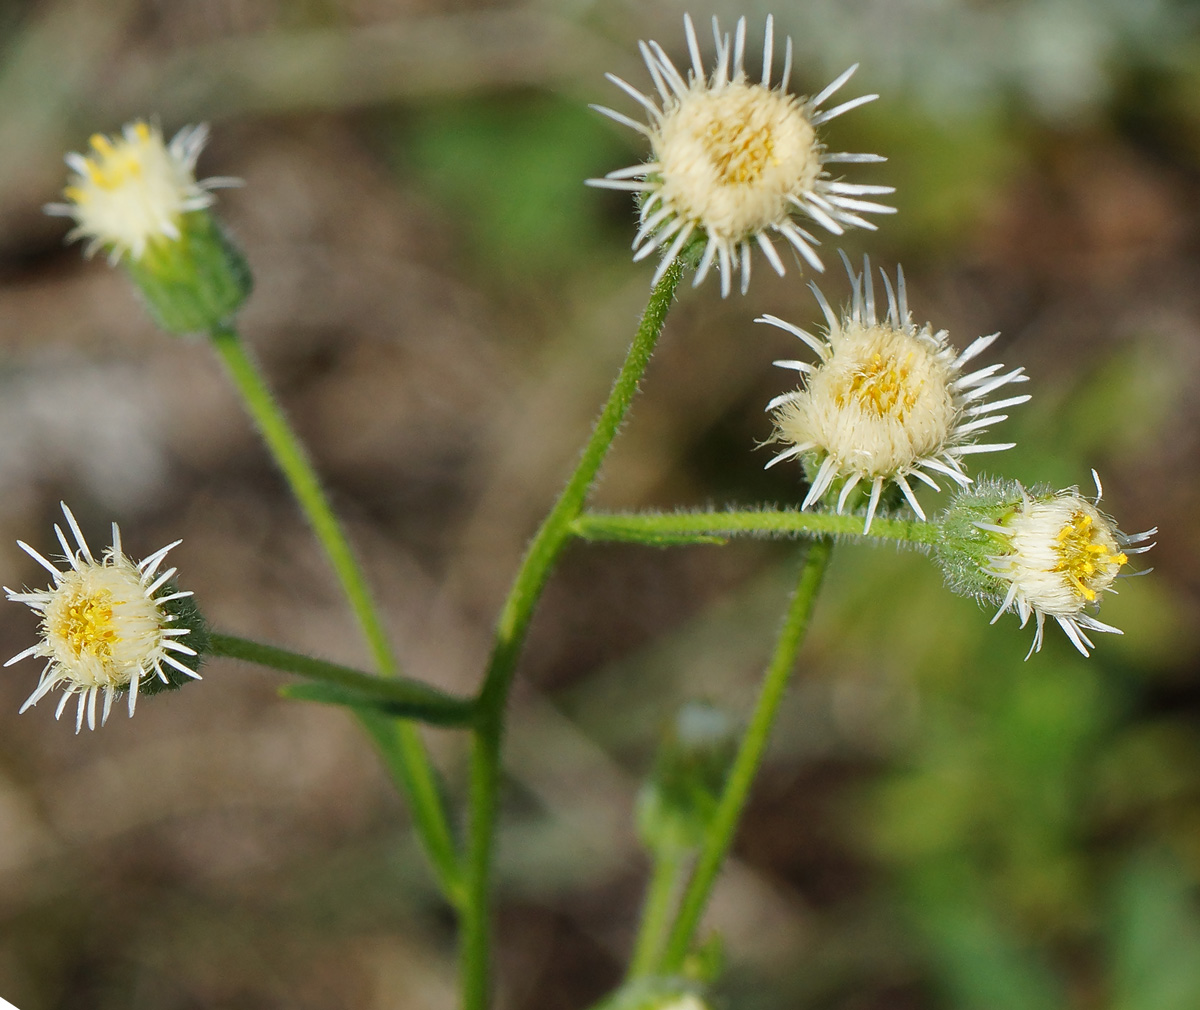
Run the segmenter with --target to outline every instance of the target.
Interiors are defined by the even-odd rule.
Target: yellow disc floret
[[[1052,570],[1061,574],[1087,602],[1094,602],[1098,593],[1109,587],[1119,570],[1129,559],[1121,550],[1106,523],[1097,523],[1093,515],[1077,509],[1055,538],[1059,562]]]
[[[815,132],[794,96],[741,79],[713,92],[701,81],[693,82],[691,92],[667,111],[652,143],[659,166],[661,200],[682,218],[700,223],[710,236],[727,243],[737,243],[787,218],[792,200],[810,191],[822,169]]]
[[[107,687],[125,688],[133,677],[146,673],[145,658],[158,648],[163,627],[163,617],[155,601],[146,597],[136,568],[126,557],[109,555],[102,564],[66,572],[44,610],[42,632],[57,664],[71,666],[79,683]]]
[[[814,371],[805,390],[778,408],[775,418],[780,440],[793,444],[814,443],[822,447],[839,473],[871,479],[908,471],[921,459],[945,446],[956,419],[956,408],[949,386],[953,376],[929,330],[915,331],[878,325],[865,328],[843,328],[830,335],[830,354],[822,366]]]

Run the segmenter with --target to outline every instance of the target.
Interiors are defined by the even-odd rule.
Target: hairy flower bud
[[[67,203],[47,205],[47,213],[70,217],[76,222],[67,239],[86,238],[85,255],[106,249],[111,263],[122,262],[145,298],[147,307],[160,326],[175,334],[207,331],[228,321],[246,300],[252,285],[249,267],[208,211],[214,200],[211,189],[238,184],[236,179],[219,178],[197,181],[193,170],[209,133],[204,125],[184,128],[167,144],[158,127],[137,120],[127,125],[119,136],[93,135],[90,154],[69,153],[65,159],[73,174],[64,192]]]
[[[991,623],[1010,610],[1018,614],[1023,628],[1032,615],[1036,621],[1035,637],[1027,657],[1042,647],[1045,617],[1054,617],[1074,646],[1086,657],[1094,646],[1086,631],[1123,633],[1092,616],[1105,592],[1115,592],[1114,583],[1131,556],[1145,552],[1155,545],[1147,542],[1158,529],[1127,536],[1098,507],[1101,494],[1100,480],[1093,470],[1097,493],[1094,499],[1083,498],[1076,487],[1056,493],[1045,488],[1026,489],[1016,481],[986,479],[960,494],[941,518],[936,554],[951,589],[999,608]]]

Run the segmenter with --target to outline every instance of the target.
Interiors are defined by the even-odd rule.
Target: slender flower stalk
[[[669,935],[659,969],[660,975],[676,974],[682,966],[720,870],[731,844],[763,756],[781,702],[805,636],[831,551],[831,543],[818,539],[809,546],[772,655],[768,664],[753,713],[730,770],[721,798],[680,904],[680,910]]]
[[[725,538],[734,536],[791,537],[831,536],[853,540],[888,540],[924,545],[936,543],[939,535],[938,526],[933,523],[906,519],[875,517],[869,530],[864,532],[861,515],[805,511],[765,509],[680,511],[668,513],[619,513],[585,512],[572,523],[572,531],[579,537],[593,541],[637,542],[657,546],[673,543],[723,543]]]
[[[661,957],[671,919],[671,914],[686,864],[683,850],[666,848],[654,852],[650,879],[645,896],[639,928],[626,977],[631,980],[652,975]]]
[[[791,38],[786,39],[782,73],[773,84],[774,21],[767,17],[760,79],[752,79],[745,67],[746,21],[739,19],[732,41],[713,17],[716,64],[710,75],[705,70],[693,21],[686,14],[684,21],[691,66],[685,78],[657,42],[638,43],[659,101],[611,73],[606,76],[641,107],[649,122],[643,123],[602,105],[592,108],[645,136],[652,150],[649,162],[612,171],[588,185],[637,193],[640,200],[640,226],[633,242],[635,262],[661,252],[652,284],[693,244],[700,250],[694,284],[699,286],[715,265],[720,275],[722,295],[728,297],[735,271],[740,273],[742,294],[749,289],[752,247],[757,247],[780,276],[785,264],[769,235],[772,231],[815,270],[824,270],[815,248],[819,241],[795,220],[799,214],[837,236],[850,227],[876,228],[863,213],[894,213],[894,208],[861,198],[893,192],[893,187],[847,183],[830,176],[830,164],[885,161],[875,154],[828,153],[816,132],[824,123],[879,96],[864,95],[828,109],[820,108],[854,75],[856,64],[812,98],[799,98],[788,91],[793,59]]]
[[[467,903],[464,913],[461,955],[462,997],[464,1010],[485,1010],[490,989],[490,884],[500,772],[505,707],[518,660],[535,607],[561,551],[570,538],[572,524],[582,511],[591,487],[632,402],[661,332],[682,273],[680,263],[668,269],[653,290],[625,361],[571,477],[530,544],[498,619],[491,656],[478,698],[478,723],[473,740],[470,764],[469,830],[467,860]]]
[[[399,673],[397,664],[361,568],[324,493],[311,462],[233,327],[225,326],[214,330],[210,336],[248,410],[327,554],[366,639],[381,674],[389,678]],[[463,896],[459,859],[449,825],[449,820],[429,756],[417,730],[411,723],[360,712],[359,716],[401,782],[409,797],[418,833],[445,894],[452,903],[460,906]]]

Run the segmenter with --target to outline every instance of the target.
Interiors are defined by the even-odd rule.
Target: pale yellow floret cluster
[[[1033,498],[1025,494],[1017,507],[994,523],[976,522],[976,527],[997,535],[1005,550],[989,558],[985,572],[1008,586],[993,623],[1008,610],[1016,611],[1024,627],[1031,616],[1035,618],[1035,638],[1029,654],[1041,649],[1045,617],[1054,618],[1077,649],[1086,657],[1094,644],[1086,633],[1092,631],[1121,634],[1120,630],[1098,620],[1084,611],[1097,609],[1102,593],[1115,592],[1114,584],[1132,554],[1143,553],[1155,545],[1147,542],[1156,530],[1126,536],[1099,510],[1100,484],[1096,476],[1097,494],[1093,502],[1082,497],[1073,489],[1051,497]]]
[[[5,667],[31,656],[47,659],[38,686],[21,708],[22,713],[60,685],[64,691],[55,716],[59,718],[71,697],[77,697],[76,730],[80,729],[86,716],[89,727],[95,729],[97,698],[103,695],[101,722],[106,721],[116,696],[123,691],[128,695],[130,716],[134,713],[139,687],[145,678],[156,676],[165,683],[170,682],[164,665],[197,680],[200,676],[181,660],[198,654],[179,640],[191,631],[179,626],[167,603],[192,595],[191,591],[175,591],[169,584],[177,569],[159,570],[174,542],[136,564],[122,552],[119,529],[113,525],[113,544],[98,561],[92,554],[71,511],[63,504],[63,510],[76,545],[72,548],[60,526],[54,527],[68,567],[63,571],[30,546],[18,540],[18,545],[51,574],[55,585],[46,590],[20,592],[5,588],[8,599],[24,603],[41,615],[40,641],[6,662]]]
[[[988,403],[987,396],[1007,385],[1027,380],[1021,368],[1004,372],[999,363],[964,374],[964,366],[989,346],[998,335],[981,336],[960,353],[949,344],[947,332],[912,323],[903,273],[899,270],[895,287],[884,274],[888,310],[879,317],[868,260],[861,276],[846,263],[854,291],[851,306],[839,316],[814,286],[829,329],[820,337],[769,314],[758,319],[797,335],[819,357],[815,363],[786,359],[775,363],[805,375],[801,388],[778,396],[768,404],[776,424],[773,440],[787,446],[766,465],[771,466],[795,457],[810,464],[810,486],[801,508],[818,503],[832,490],[837,489],[836,509],[841,512],[858,486],[869,490],[864,530],[868,532],[886,484],[894,484],[917,516],[926,518],[909,479],[940,489],[931,474],[943,476],[964,487],[971,483],[962,463],[964,456],[1010,448],[1012,443],[977,443],[975,436],[1008,416],[997,411],[1029,400],[1028,394]]]
[[[47,212],[73,218],[76,224],[69,237],[87,239],[86,254],[106,248],[113,262],[126,254],[140,260],[150,241],[180,239],[183,215],[210,206],[214,198],[208,190],[234,182],[226,179],[195,180],[195,163],[208,136],[205,125],[184,128],[167,144],[157,126],[138,121],[128,124],[118,136],[93,135],[88,154],[69,153],[65,159],[73,173],[64,191],[65,203],[48,205]]]
[[[891,213],[895,209],[861,197],[892,192],[892,187],[848,183],[831,177],[828,164],[884,161],[878,155],[827,152],[816,131],[824,123],[877,97],[866,94],[826,110],[820,107],[854,75],[853,66],[811,99],[798,97],[788,92],[792,61],[792,42],[786,39],[782,73],[774,77],[774,19],[766,18],[761,75],[746,72],[746,21],[740,18],[732,39],[713,18],[715,67],[706,73],[694,24],[686,14],[684,21],[691,66],[682,73],[657,42],[639,43],[658,101],[612,74],[606,76],[639,104],[649,120],[644,124],[610,108],[594,106],[597,110],[648,138],[651,159],[587,181],[591,185],[641,194],[638,229],[633,242],[635,262],[659,252],[660,260],[653,283],[693,244],[697,247],[696,286],[715,268],[720,277],[722,294],[729,295],[734,275],[740,275],[743,294],[749,287],[752,249],[757,247],[780,276],[786,268],[775,238],[817,270],[824,269],[815,248],[820,242],[796,220],[800,216],[839,236],[849,227],[875,228],[863,213]]]
[[[163,629],[162,615],[155,601],[146,597],[137,569],[127,557],[108,555],[102,564],[65,572],[44,610],[41,630],[47,651],[55,665],[71,668],[72,679],[82,687],[126,688],[135,675],[142,675],[145,657],[159,648]]]
[[[653,153],[660,166],[662,204],[680,217],[701,222],[707,233],[724,244],[736,243],[789,216],[793,200],[811,189],[822,171],[816,134],[795,96],[741,80],[727,84],[719,90],[710,90],[705,81],[692,80],[689,94],[665,116],[658,132],[652,138]]]
[[[821,446],[839,474],[859,474],[866,481],[907,471],[920,459],[938,453],[948,443],[959,413],[950,387],[955,376],[930,328],[912,332],[883,324],[863,328],[838,329],[829,335],[829,354],[820,368],[814,371],[803,394],[781,405],[774,415],[780,439],[790,444],[811,442]]]
[[[994,560],[992,570],[1017,586],[1016,594],[1022,596],[1033,606],[1050,616],[1073,616],[1111,587],[1120,569],[1128,560],[1110,523],[1093,504],[1082,498],[1070,496],[1029,503],[1001,524],[1006,529],[1011,552]]]

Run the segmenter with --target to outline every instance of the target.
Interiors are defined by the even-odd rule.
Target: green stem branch
[[[642,910],[642,916],[627,976],[631,980],[653,974],[662,952],[674,900],[684,865],[683,852],[679,847],[671,846],[654,851],[651,873]]]
[[[461,962],[464,1007],[468,1010],[483,1010],[488,1004],[490,988],[490,885],[505,707],[515,669],[537,601],[562,550],[571,536],[571,525],[585,505],[587,495],[635,395],[663,327],[683,269],[677,260],[653,289],[625,361],[572,476],[529,545],[498,620],[491,655],[479,696],[478,726],[473,741],[470,768],[470,812],[467,863],[468,900],[464,917]]]
[[[232,325],[213,329],[210,338],[255,423],[325,551],[366,638],[380,673],[391,678],[398,673],[397,665],[363,573],[334,514],[308,456]],[[459,859],[449,827],[449,820],[428,753],[415,725],[379,715],[359,713],[360,718],[410,799],[416,829],[444,892],[453,903],[461,904],[463,892]]]
[[[475,700],[455,697],[421,682],[399,677],[383,678],[348,667],[239,637],[211,632],[209,639],[210,655],[233,658],[301,676],[311,681],[337,689],[339,703],[378,707],[390,713],[443,726],[468,726],[474,719]],[[323,700],[321,695],[312,695],[313,700]]]
[[[768,664],[753,714],[730,771],[715,815],[706,835],[699,857],[680,904],[680,909],[667,941],[660,969],[661,974],[675,974],[681,969],[722,864],[730,846],[767,744],[774,721],[807,629],[812,610],[832,548],[828,540],[817,540],[810,545],[772,656]]]
[[[667,541],[687,542],[687,538],[724,537],[741,535],[789,537],[806,536],[838,536],[868,540],[889,540],[929,545],[936,541],[938,530],[937,524],[922,521],[874,517],[869,533],[863,534],[863,517],[855,515],[792,510],[751,509],[723,511],[685,511],[670,513],[611,513],[587,512],[577,517],[570,528],[575,535],[593,541],[629,541],[652,544]]]

